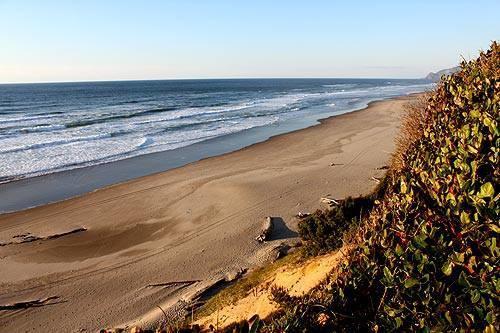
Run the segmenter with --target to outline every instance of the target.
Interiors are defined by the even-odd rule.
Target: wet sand
[[[232,153],[206,159],[175,169],[106,188],[69,200],[0,216],[0,288],[0,331],[89,331],[137,322],[150,322],[162,316],[156,305],[172,309],[203,287],[233,271],[261,264],[269,259],[269,249],[282,242],[296,237],[296,212],[310,212],[321,207],[319,197],[329,194],[336,198],[369,193],[376,185],[370,177],[379,177],[385,172],[377,169],[387,163],[393,148],[403,106],[411,96],[373,103],[363,110],[326,119],[320,125],[278,136]],[[260,245],[254,240],[266,215],[281,217],[283,222],[278,225],[272,241]]]

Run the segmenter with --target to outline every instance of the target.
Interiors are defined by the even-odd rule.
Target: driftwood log
[[[274,252],[274,261],[275,261],[287,255],[288,254],[291,247],[290,245],[283,243],[282,243],[275,247],[274,247],[272,251]]]
[[[260,234],[254,239],[259,242],[263,242],[269,240],[270,237],[272,233],[274,225],[272,217],[266,217],[265,221],[263,223]]]
[[[311,215],[311,213],[307,212],[301,212],[301,211],[297,213],[296,216],[297,218],[302,219],[303,219]]]
[[[240,267],[239,269],[233,270],[228,272],[225,276],[225,282],[230,282],[234,281],[238,279],[242,276],[247,272],[247,268],[244,268]]]
[[[51,296],[46,298],[27,301],[14,303],[10,304],[0,305],[0,311],[13,310],[25,309],[33,307],[39,307],[52,304],[56,304],[59,303],[55,300],[59,299],[59,296]]]
[[[339,205],[339,201],[336,200],[332,198],[328,197],[323,197],[320,199],[321,203],[324,203],[330,206]]]

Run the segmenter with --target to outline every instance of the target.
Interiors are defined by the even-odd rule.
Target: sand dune
[[[0,216],[0,265],[0,331],[44,330],[49,331],[89,331],[122,324],[153,321],[161,315],[155,305],[173,309],[200,290],[223,278],[229,273],[260,264],[269,258],[269,251],[280,243],[296,236],[296,213],[309,212],[321,207],[320,198],[326,195],[337,198],[369,192],[377,184],[370,178],[382,176],[397,132],[402,106],[409,98],[400,98],[371,104],[368,109],[324,120],[321,125],[279,136],[233,153],[200,161],[183,167],[103,189],[77,198],[24,211]],[[266,216],[282,217],[282,223],[277,226],[272,240],[261,244],[254,240]],[[23,243],[20,235],[36,237]],[[11,306],[31,302],[36,306]]]

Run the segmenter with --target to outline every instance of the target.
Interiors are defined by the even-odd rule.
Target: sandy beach
[[[282,242],[296,239],[296,212],[309,212],[322,207],[319,198],[328,194],[336,198],[366,194],[377,185],[371,177],[380,177],[394,147],[394,139],[399,127],[402,108],[412,96],[371,103],[366,109],[323,120],[320,125],[278,136],[232,153],[206,159],[178,168],[102,189],[76,198],[23,211],[0,216],[0,323],[0,331],[94,331],[100,328],[152,321],[160,316],[158,305],[165,309],[174,309],[199,290],[231,272],[260,265],[270,258],[269,250]],[[281,217],[272,240],[261,245],[254,240],[266,216]]]

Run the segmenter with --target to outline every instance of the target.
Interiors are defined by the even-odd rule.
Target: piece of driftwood
[[[51,296],[46,298],[40,299],[31,300],[22,302],[18,302],[10,304],[0,305],[0,311],[3,310],[14,310],[25,309],[33,307],[40,307],[46,305],[55,304],[55,300],[59,299],[59,296]]]
[[[86,228],[82,227],[81,227],[69,231],[57,234],[50,235],[42,239],[47,240],[54,239],[66,236],[72,234],[82,232],[87,230]]]
[[[225,280],[226,282],[230,282],[234,281],[238,279],[246,273],[247,269],[248,268],[243,268],[239,267],[241,268],[228,272],[225,276]]]
[[[296,215],[296,217],[302,219],[307,217],[311,215],[311,213],[307,212],[298,212]]]
[[[290,245],[283,243],[282,243],[275,247],[274,247],[272,251],[274,252],[274,260],[277,260],[287,255],[288,254],[291,247]]]
[[[266,217],[265,221],[263,223],[260,234],[254,239],[259,242],[263,242],[269,240],[270,237],[272,233],[274,225],[272,217]]]
[[[12,245],[19,244],[28,243],[38,241],[42,241],[51,240],[63,237],[69,235],[82,232],[87,230],[86,228],[82,227],[58,234],[54,234],[43,237],[34,235],[29,232],[24,234],[15,235],[11,238],[18,240],[5,243],[0,243],[0,246]]]
[[[371,180],[376,182],[379,183],[381,182],[381,179],[376,177],[373,177],[372,175]]]
[[[339,202],[336,200],[332,198],[326,197],[322,197],[320,200],[321,203],[324,203],[329,205],[330,206],[339,205]]]
[[[149,288],[153,288],[158,287],[165,288],[174,286],[185,285],[191,285],[195,283],[201,282],[201,280],[184,280],[182,281],[174,281],[158,283],[149,284],[144,287]]]

